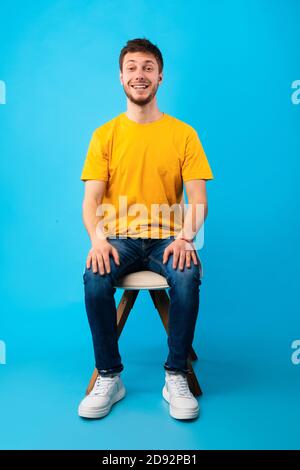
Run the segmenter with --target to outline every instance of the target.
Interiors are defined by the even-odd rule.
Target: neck
[[[160,119],[163,115],[163,113],[159,111],[157,104],[155,99],[143,106],[139,106],[127,99],[127,109],[126,114],[128,118],[138,123],[147,123],[155,121]]]

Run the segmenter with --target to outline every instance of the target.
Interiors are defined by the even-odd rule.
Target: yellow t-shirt
[[[183,182],[194,179],[201,179],[210,180],[214,178],[208,161],[197,133],[193,127],[182,121],[165,113],[160,119],[149,123],[138,123],[128,118],[126,113],[122,113],[96,129],[92,136],[81,176],[81,181],[92,180],[102,180],[107,182],[106,191],[101,204],[103,213],[97,212],[103,222],[102,229],[107,236],[120,236],[136,238],[167,238],[177,233],[180,229],[182,224],[170,209],[180,204],[183,193]],[[160,206],[164,212],[158,211]]]

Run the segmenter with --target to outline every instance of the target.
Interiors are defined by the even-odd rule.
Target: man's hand
[[[163,263],[165,264],[168,259],[170,254],[173,254],[173,268],[177,270],[177,265],[179,260],[179,266],[180,270],[184,270],[185,262],[188,269],[191,265],[191,258],[196,266],[198,265],[198,261],[196,252],[192,243],[181,239],[177,239],[170,243],[167,247],[164,252],[163,257]]]
[[[119,257],[118,252],[115,247],[113,247],[106,239],[100,240],[102,239],[97,239],[92,242],[92,247],[89,252],[87,258],[86,263],[86,267],[89,269],[92,263],[93,272],[95,273],[99,271],[100,275],[105,275],[105,269],[107,273],[110,273],[110,262],[109,258],[110,254],[112,255],[116,264],[120,265]]]

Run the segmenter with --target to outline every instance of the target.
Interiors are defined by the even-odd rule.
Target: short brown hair
[[[120,53],[119,62],[120,71],[122,72],[123,61],[126,53],[131,52],[142,52],[151,53],[156,59],[158,63],[159,73],[161,73],[163,69],[163,58],[161,52],[157,46],[151,43],[148,39],[144,38],[135,38],[137,39],[128,40],[126,45],[122,49]]]

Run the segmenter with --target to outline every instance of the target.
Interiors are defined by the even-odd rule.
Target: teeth
[[[148,87],[144,85],[136,85],[132,87],[139,89],[144,89]]]

